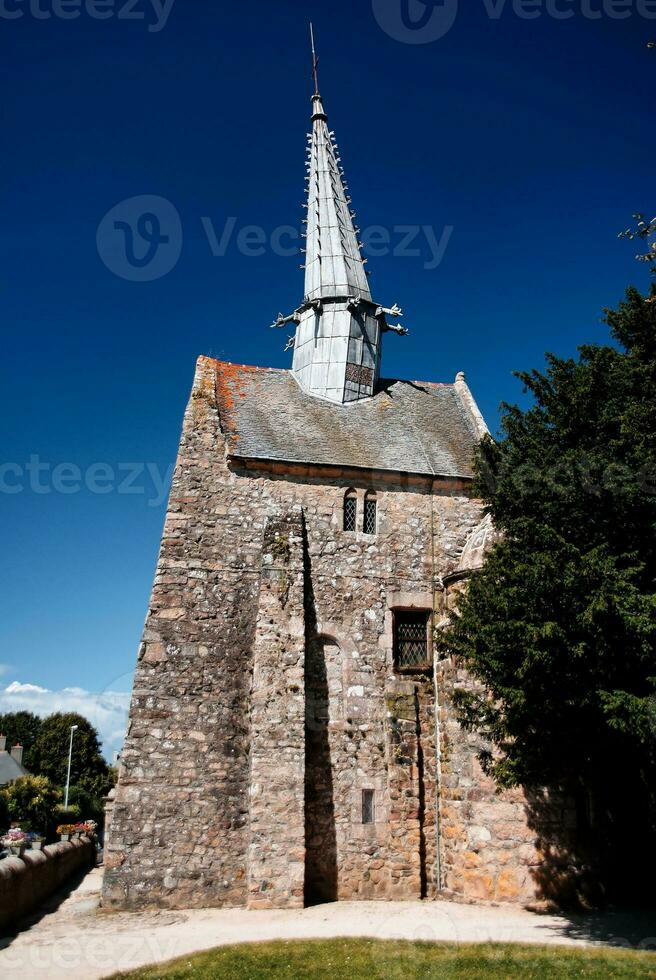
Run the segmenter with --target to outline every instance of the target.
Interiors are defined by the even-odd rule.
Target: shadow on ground
[[[56,912],[60,907],[79,887],[89,873],[89,868],[85,867],[81,869],[67,881],[65,885],[47,899],[42,906],[7,929],[0,932],[0,950],[8,948],[18,935],[31,929],[47,916]],[[91,907],[97,907],[97,900],[92,894],[88,900],[82,899],[76,904],[81,915],[87,913]]]
[[[619,948],[656,951],[656,908],[609,908],[602,911],[587,913],[561,913],[560,921],[555,924],[552,920],[542,926],[545,934],[545,940],[557,936],[589,943],[597,943]]]

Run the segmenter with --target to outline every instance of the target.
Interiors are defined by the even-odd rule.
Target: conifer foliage
[[[438,636],[442,652],[457,657],[483,686],[481,693],[462,691],[457,698],[464,723],[486,734],[493,748],[482,760],[501,786],[582,786],[610,828],[622,824],[614,800],[632,798],[634,811],[647,821],[655,770],[656,706],[656,283],[647,298],[631,288],[617,311],[605,311],[615,345],[582,347],[576,360],[548,356],[546,370],[518,374],[533,399],[529,409],[504,404],[501,440],[485,439],[476,459],[478,489],[503,536],[482,570],[474,575],[455,621]]]

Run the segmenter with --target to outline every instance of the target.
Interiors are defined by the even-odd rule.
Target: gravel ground
[[[656,949],[656,915],[647,913],[611,913],[573,917],[538,915],[517,908],[463,905],[444,901],[407,903],[345,902],[294,911],[202,910],[138,913],[102,913],[98,908],[102,868],[93,869],[67,896],[56,896],[38,916],[26,922],[18,935],[0,940],[0,977],[7,980],[99,980],[117,971],[137,968],[221,945],[267,940],[345,937],[361,937],[460,942],[506,942],[575,945],[605,945]]]

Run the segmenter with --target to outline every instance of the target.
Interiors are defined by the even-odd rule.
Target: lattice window
[[[375,535],[377,530],[377,499],[375,493],[368,493],[365,498],[364,513],[364,520],[363,529],[365,534],[371,535]]]
[[[365,789],[362,793],[362,823],[365,824],[375,824],[375,791],[371,789]]]
[[[396,611],[394,615],[394,654],[396,669],[400,671],[424,670],[430,665],[428,633],[429,614],[425,611]]]
[[[372,369],[363,366],[359,366],[351,363],[347,363],[345,375],[347,381],[360,385],[369,387],[373,386],[374,378],[374,373]]]
[[[355,532],[357,527],[357,497],[355,491],[348,491],[344,500],[344,531]]]

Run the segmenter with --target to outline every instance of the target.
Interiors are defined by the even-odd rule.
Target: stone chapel
[[[199,907],[288,908],[332,900],[450,898],[528,903],[541,896],[542,845],[520,790],[499,795],[476,761],[481,739],[461,729],[450,700],[456,686],[470,683],[457,664],[435,657],[433,628],[446,618],[471,572],[480,567],[496,533],[480,502],[471,495],[474,446],[488,431],[462,373],[452,383],[401,380],[381,374],[383,342],[399,343],[401,309],[383,306],[372,294],[335,137],[315,86],[308,143],[304,298],[294,313],[275,322],[294,331],[291,371],[199,359],[184,422],[157,569],[134,681],[128,731],[105,845],[104,907],[119,909]]]

